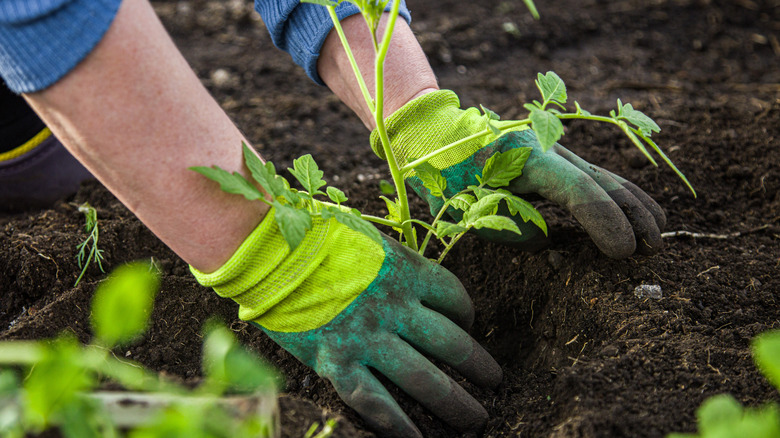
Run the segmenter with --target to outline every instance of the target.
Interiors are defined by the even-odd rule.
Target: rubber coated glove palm
[[[446,196],[450,197],[469,186],[478,184],[476,175],[480,175],[486,160],[495,153],[521,147],[531,147],[532,151],[521,176],[517,178],[506,188],[517,195],[538,194],[563,206],[578,220],[601,251],[611,258],[623,258],[635,254],[653,254],[662,247],[660,232],[666,224],[665,214],[658,204],[637,186],[617,175],[588,163],[557,143],[545,153],[539,144],[533,131],[520,127],[499,137],[492,134],[436,156],[428,162],[441,171],[447,182]],[[444,146],[473,134],[486,131],[486,120],[477,108],[460,109],[458,97],[452,91],[440,90],[422,96],[408,103],[385,120],[395,158],[402,163],[421,157]],[[537,249],[544,245],[545,236],[537,226],[514,217],[523,235],[519,236],[512,233],[482,233],[483,237],[508,243],[524,249]],[[405,174],[408,183],[430,206],[435,215],[441,207],[443,201],[431,195],[414,173]],[[380,157],[384,157],[378,133],[374,131],[371,137],[372,148]],[[450,213],[457,215],[463,213],[453,209]],[[507,122],[495,122],[498,127]]]
[[[501,370],[489,354],[464,331],[473,322],[473,306],[462,285],[451,273],[384,236],[381,244],[333,220],[316,220],[300,245],[292,252],[282,238],[272,210],[228,262],[216,272],[207,274],[191,269],[201,284],[212,287],[219,295],[232,298],[240,304],[239,316],[262,328],[272,339],[333,384],[342,399],[362,416],[366,422],[383,435],[409,437],[421,434],[370,369],[381,373],[447,423],[461,431],[479,431],[488,420],[485,409],[460,386],[428,360],[427,355],[449,365],[480,386],[494,386],[501,382]]]

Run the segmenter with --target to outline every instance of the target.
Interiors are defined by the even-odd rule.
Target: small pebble
[[[653,285],[643,284],[634,288],[634,293],[636,297],[641,299],[643,298],[662,299],[662,290],[660,285]]]
[[[548,253],[548,262],[554,270],[559,270],[563,261],[563,257],[560,253],[556,251],[550,250]]]
[[[229,88],[234,80],[231,74],[227,70],[219,68],[221,69],[214,70],[211,74],[211,80],[215,87],[219,89],[224,89]]]

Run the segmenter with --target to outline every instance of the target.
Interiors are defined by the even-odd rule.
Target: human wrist
[[[400,20],[396,24],[388,53],[384,65],[384,116],[391,114],[411,100],[427,92],[438,90],[436,78],[423,51],[406,21]],[[322,46],[321,55],[317,62],[318,71],[325,84],[349,107],[354,111],[369,130],[377,128],[374,116],[369,109],[337,32],[332,30]],[[341,21],[341,25],[371,98],[375,98],[375,51],[371,36],[361,15],[349,16]],[[389,14],[385,12],[376,34],[382,36]]]

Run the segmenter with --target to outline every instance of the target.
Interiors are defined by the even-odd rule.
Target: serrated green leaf
[[[289,192],[290,185],[285,179],[277,174],[274,164],[270,161],[263,163],[250,147],[243,142],[243,154],[245,162],[253,177],[263,188],[266,192],[270,194],[273,198],[284,197],[287,192]]]
[[[345,212],[337,207],[329,206],[327,209],[338,222],[350,228],[355,231],[362,233],[381,245],[382,243],[381,235],[379,232],[371,223],[362,218],[360,212],[356,209],[351,209],[350,212]]]
[[[310,213],[306,210],[298,209],[291,206],[282,204],[275,200],[273,204],[275,211],[274,217],[282,235],[290,248],[291,252],[300,244],[304,237],[307,230],[312,229],[312,221]]]
[[[650,137],[653,132],[660,132],[660,127],[649,117],[640,111],[634,109],[630,103],[628,103],[619,108],[618,118],[621,118],[635,125],[644,136]],[[621,104],[620,100],[618,100],[618,104]]]
[[[476,201],[476,197],[466,193],[462,193],[457,195],[450,199],[450,205],[456,209],[464,211],[468,210],[471,205]]]
[[[491,121],[488,121],[487,124],[488,129],[489,129],[494,136],[500,136],[501,134],[501,130],[495,126],[493,125]]]
[[[468,231],[468,228],[461,225],[448,222],[444,221],[438,221],[436,231],[436,237],[441,238],[456,234]]]
[[[494,193],[494,191],[476,186],[472,185],[471,185],[467,187],[468,189],[473,191],[478,201],[484,197],[493,193]]]
[[[473,223],[473,227],[477,229],[487,228],[499,231],[504,230],[508,230],[516,233],[517,234],[522,234],[514,221],[506,216],[494,215],[478,217]]]
[[[529,113],[533,113],[532,112],[540,109],[539,107],[532,104],[526,103],[522,105],[525,109],[529,111]]]
[[[394,195],[396,192],[395,186],[391,183],[385,179],[381,179],[379,183],[380,192],[385,195]]]
[[[561,138],[564,133],[563,124],[555,115],[550,112],[536,109],[530,113],[531,125],[544,152],[548,150]]]
[[[288,168],[288,170],[301,184],[305,190],[313,196],[326,194],[319,190],[319,188],[327,184],[322,178],[324,174],[319,168],[311,154],[307,154],[298,158],[293,161],[293,168]]]
[[[546,222],[541,214],[532,204],[525,200],[508,192],[503,192],[507,195],[504,200],[506,201],[509,211],[511,215],[520,215],[522,219],[526,222],[530,221],[538,227],[547,235],[548,231]]]
[[[137,262],[121,266],[113,271],[109,277],[97,287],[93,300],[91,320],[94,333],[103,345],[109,348],[129,342],[144,332],[147,326],[153,304],[159,285],[159,279],[156,271],[145,263]]]
[[[471,206],[463,215],[463,221],[467,226],[471,226],[478,218],[496,214],[498,203],[506,196],[502,194],[492,193],[483,197],[473,204]]]
[[[400,223],[401,221],[400,209],[398,205],[398,199],[396,198],[395,202],[390,200],[384,196],[379,197],[384,200],[388,210],[388,214],[384,217],[387,219],[395,222]],[[393,227],[394,230],[400,233],[404,232],[401,228]]]
[[[296,193],[291,190],[289,182],[283,177],[277,174],[274,164],[270,161],[263,163],[257,155],[244,143],[243,146],[243,153],[246,165],[250,170],[254,179],[263,187],[263,189],[275,199],[285,199],[291,204],[295,205],[300,201],[300,197]]]
[[[217,166],[211,167],[198,166],[188,168],[199,173],[208,178],[219,183],[222,190],[228,193],[241,195],[250,200],[257,200],[263,198],[263,194],[253,185],[237,172],[231,173]]]
[[[507,185],[513,180],[521,175],[525,164],[532,151],[531,147],[524,147],[507,150],[506,152],[497,152],[487,160],[483,169],[480,182],[491,187],[502,187]]]
[[[545,102],[557,102],[561,104],[565,103],[567,99],[567,94],[565,85],[563,81],[556,73],[550,71],[543,75],[540,72],[537,77],[536,84],[540,91]]]
[[[498,114],[482,105],[480,105],[480,107],[487,120],[500,120],[500,116]]]
[[[329,186],[326,190],[328,196],[334,203],[340,204],[347,201],[348,199],[344,193],[344,192],[337,188]]]
[[[434,197],[443,197],[443,193],[447,186],[446,179],[442,176],[441,172],[429,163],[424,163],[414,168],[414,170],[416,175],[422,182],[425,188],[427,188]]]

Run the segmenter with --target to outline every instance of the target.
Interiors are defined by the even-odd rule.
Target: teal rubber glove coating
[[[531,147],[532,151],[521,175],[505,188],[517,195],[537,194],[565,207],[580,223],[600,250],[609,257],[618,259],[628,257],[636,253],[645,255],[654,254],[663,246],[660,231],[664,228],[666,220],[664,212],[654,200],[637,186],[617,175],[588,163],[559,144],[544,153],[533,131],[521,128],[514,131],[465,144],[458,151],[448,152],[432,160],[431,164],[440,169],[447,182],[446,196],[451,196],[470,185],[478,185],[476,175],[480,175],[486,160],[495,153],[521,147]],[[408,103],[385,121],[395,157],[402,163],[421,156],[469,135],[486,130],[486,123],[480,111],[474,108],[460,110],[458,97],[450,91],[440,90],[422,96]],[[484,233],[480,236],[530,250],[537,249],[545,244],[545,235],[534,225],[513,217],[523,234],[517,238],[506,232]],[[430,206],[434,214],[439,211],[443,201],[432,196],[419,179],[412,174],[407,176],[407,182]],[[372,136],[372,146],[378,153],[382,150],[375,132]],[[453,209],[452,214],[457,220],[460,213]],[[496,122],[499,127],[505,122]]]
[[[369,369],[382,374],[451,426],[462,431],[480,431],[487,423],[487,412],[472,396],[429,361],[428,357],[447,364],[478,385],[490,387],[500,384],[502,370],[489,354],[464,331],[473,323],[474,312],[470,299],[456,277],[445,269],[383,235],[380,243],[332,219],[314,218],[310,229],[296,248],[292,250],[282,236],[273,207],[263,220],[222,267],[210,274],[190,268],[201,284],[212,287],[219,296],[231,298],[239,304],[239,316],[262,329],[276,342],[333,384],[341,398],[381,434],[402,437],[420,436],[419,431]]]
[[[445,269],[400,245],[394,240],[383,235],[385,259],[375,280],[343,311],[327,324],[316,329],[298,333],[275,332],[259,326],[275,341],[323,377],[330,380],[345,403],[357,411],[372,428],[387,436],[408,437],[421,436],[420,432],[369,369],[379,372],[448,424],[461,431],[480,432],[489,418],[483,407],[459,385],[429,361],[426,355],[447,364],[474,383],[484,387],[495,387],[502,379],[501,369],[488,353],[464,331],[473,323],[474,313],[470,299],[456,277]]]

